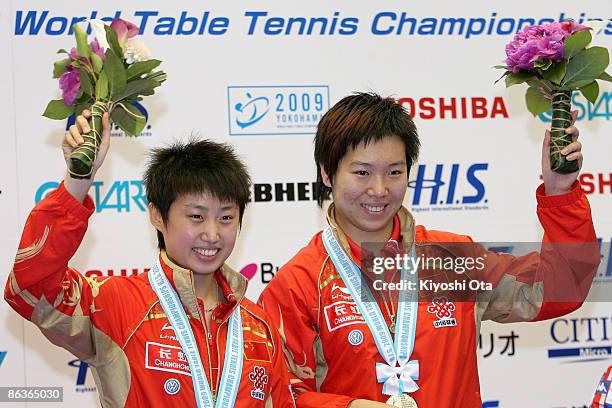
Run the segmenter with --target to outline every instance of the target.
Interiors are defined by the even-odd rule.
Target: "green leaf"
[[[534,76],[532,73],[528,73],[522,72],[515,73],[509,72],[505,79],[506,87],[510,87],[510,86],[523,83]]]
[[[87,42],[87,33],[83,30],[75,23],[72,27],[75,34],[77,45],[77,53],[81,56],[87,58],[89,55],[91,49]]]
[[[577,32],[566,38],[564,42],[564,58],[568,60],[578,54],[582,50],[591,42],[592,38],[590,31],[585,31]]]
[[[510,71],[506,71],[493,83],[496,84],[500,81],[510,73]]]
[[[533,77],[528,80],[527,83],[530,87],[536,90],[541,94],[546,96],[548,98],[552,98],[552,93],[556,89],[553,84],[546,80],[537,78],[538,77]]]
[[[129,82],[126,87],[123,93],[120,94],[113,97],[113,101],[119,101],[126,98],[131,97],[135,97],[139,95],[145,95],[152,94],[153,88],[154,88],[160,85],[159,82],[153,79],[142,79]]]
[[[81,65],[82,65],[80,61],[76,60],[75,60],[70,63],[70,65],[71,65],[76,68],[77,68],[77,69],[81,67]]]
[[[115,31],[109,26],[105,24],[104,27],[106,34],[107,41],[111,50],[119,57],[123,60],[123,51],[119,43],[117,35]]]
[[[59,49],[57,52],[57,54],[68,54],[69,56],[69,52],[67,50],[63,49]]]
[[[567,67],[567,61],[563,60],[552,64],[550,68],[543,72],[543,77],[548,80],[555,84],[560,85],[566,73]]]
[[[60,120],[67,118],[74,113],[75,108],[73,106],[69,106],[65,105],[63,99],[55,100],[50,101],[45,110],[43,116],[51,119]]]
[[[66,71],[67,67],[70,62],[70,59],[63,59],[65,60],[56,61],[54,64],[53,74],[53,78],[58,78]]]
[[[590,84],[593,80],[589,79],[583,79],[585,80],[574,81],[566,84],[560,89],[563,90],[576,90],[586,85]]]
[[[593,47],[581,51],[569,61],[567,68],[565,77],[562,86],[567,89],[572,83],[574,87],[579,87],[584,85],[599,77],[605,70],[609,62],[609,57],[607,49],[602,47]],[[587,81],[585,84],[583,81]]]
[[[140,76],[149,72],[161,64],[161,61],[152,59],[151,60],[136,62],[129,66],[127,70],[127,80],[129,81]]]
[[[508,67],[504,65],[496,65],[494,66],[493,67],[493,68],[500,69],[508,69]]]
[[[543,71],[547,70],[551,65],[552,63],[552,61],[548,59],[546,59],[541,58],[534,62],[534,66],[535,68],[539,68]]]
[[[120,103],[116,104],[111,114],[111,120],[115,123],[127,134],[133,136],[139,136],[146,124],[146,119],[139,110],[129,103]]]
[[[79,71],[80,79],[80,88],[83,92],[84,93],[90,96],[92,96],[94,92],[94,91],[90,77],[88,73],[84,69],[80,69]]]
[[[103,62],[101,58],[96,53],[92,53],[91,57],[92,63],[94,70],[95,73],[100,73],[102,69],[103,65]]]
[[[526,104],[529,111],[535,116],[536,116],[547,111],[551,108],[551,101],[543,95],[535,88],[529,87],[526,93]]]
[[[153,72],[150,74],[145,76],[143,79],[154,79],[161,84],[162,83],[167,79],[167,76],[165,72],[160,70],[160,71]]]
[[[116,100],[115,96],[123,93],[126,87],[126,71],[122,62],[113,51],[110,47],[106,52],[106,58],[104,64],[104,71],[106,74],[108,81],[111,98],[111,100]]]
[[[593,104],[595,104],[598,96],[599,94],[599,87],[598,82],[594,81],[580,88],[580,91],[585,98]]]
[[[96,83],[96,89],[95,93],[96,95],[96,99],[99,100],[106,101],[108,97],[108,89],[109,85],[108,82],[108,78],[105,70],[103,70],[100,75],[98,80]]]
[[[602,81],[612,82],[612,76],[605,72],[604,72],[596,79],[604,80]]]

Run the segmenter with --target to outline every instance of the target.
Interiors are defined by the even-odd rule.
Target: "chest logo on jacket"
[[[166,393],[170,395],[174,395],[178,393],[180,390],[180,383],[177,379],[173,378],[169,378],[164,384],[164,389]]]
[[[161,329],[159,337],[160,339],[164,339],[171,340],[178,343],[178,341],[174,334],[174,330],[170,324],[166,322]]]
[[[363,331],[357,329],[351,331],[348,336],[348,341],[351,345],[356,346],[361,345],[364,339]]]
[[[145,368],[149,369],[176,373],[191,376],[190,368],[185,354],[180,346],[174,346],[152,342],[146,342],[146,349]]]
[[[355,302],[340,301],[324,307],[324,312],[328,330],[332,332],[342,327],[354,324],[365,324],[365,320],[359,311]]]
[[[350,293],[346,287],[340,286],[335,283],[332,284],[331,294],[331,298],[332,300],[336,300],[338,299],[352,301],[352,297]]]
[[[251,382],[253,382],[254,388],[251,392],[251,396],[256,399],[263,401],[265,397],[264,390],[265,386],[268,382],[269,379],[264,367],[255,366],[253,369],[253,372],[249,373],[248,377]]]
[[[433,324],[434,328],[451,327],[457,325],[457,321],[453,316],[453,312],[457,309],[453,302],[449,301],[446,297],[439,297],[433,299],[431,303],[427,308],[428,312],[435,315],[438,320],[434,321]]]

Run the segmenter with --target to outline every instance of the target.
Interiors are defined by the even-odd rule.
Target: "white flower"
[[[132,38],[125,43],[124,56],[127,63],[131,64],[135,62],[145,61],[151,59],[151,53],[147,46],[141,41],[136,39]]]
[[[105,22],[99,19],[88,19],[91,29],[101,48],[105,51],[109,48],[109,44],[108,44],[106,36],[106,32],[104,28]]]

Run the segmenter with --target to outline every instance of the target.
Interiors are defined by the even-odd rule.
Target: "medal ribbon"
[[[158,259],[155,265],[149,272],[148,278],[152,288],[156,294],[164,311],[187,358],[190,368],[197,406],[201,408],[209,407],[224,408],[233,407],[237,396],[242,370],[242,362],[243,338],[240,308],[238,304],[229,319],[226,347],[226,358],[223,369],[218,396],[216,404],[206,377],[198,348],[186,314],[182,306],[178,295],[164,274]]]
[[[398,317],[396,325],[396,333],[394,343],[379,306],[367,285],[362,285],[362,279],[361,272],[352,260],[343,250],[333,234],[332,229],[328,226],[324,231],[322,237],[324,245],[339,274],[360,311],[374,339],[379,353],[386,363],[376,363],[377,382],[383,383],[383,393],[387,395],[400,395],[405,392],[413,392],[419,389],[415,381],[419,380],[419,364],[417,360],[409,360],[414,348],[418,305],[418,295],[416,290],[401,290],[398,302]],[[410,280],[417,281],[417,270],[412,274],[402,267],[400,279],[405,282]],[[416,255],[413,250],[412,256]]]

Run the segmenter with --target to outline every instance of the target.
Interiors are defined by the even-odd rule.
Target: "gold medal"
[[[391,324],[389,328],[390,332],[390,333],[395,334],[396,326],[395,317],[394,315],[390,315],[390,320]]]
[[[404,393],[399,396],[391,396],[386,402],[386,404],[391,405],[395,407],[406,408],[418,408],[417,402],[407,393]]]

